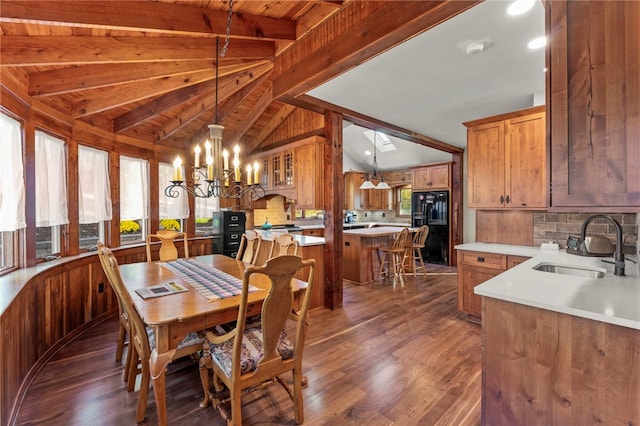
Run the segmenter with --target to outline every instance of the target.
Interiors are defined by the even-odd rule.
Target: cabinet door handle
[[[510,203],[510,199],[509,195],[507,195],[505,200],[506,202],[506,204],[509,204]]]
[[[500,204],[504,204],[505,200],[504,196],[502,194],[500,197]]]
[[[483,257],[477,257],[477,261],[480,262],[484,262],[485,260],[485,258]]]

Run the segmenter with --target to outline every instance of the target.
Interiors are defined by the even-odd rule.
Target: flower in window
[[[180,231],[180,224],[177,220],[173,219],[164,219],[160,221],[160,225],[162,229],[169,230]]]
[[[125,220],[120,222],[120,232],[123,233],[134,233],[139,231],[140,230],[140,226],[137,222],[130,220]]]

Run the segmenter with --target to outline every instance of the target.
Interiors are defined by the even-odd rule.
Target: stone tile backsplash
[[[534,212],[534,245],[537,246],[544,242],[552,241],[558,243],[561,248],[566,248],[566,241],[569,236],[579,236],[582,223],[589,217],[596,213],[562,213]],[[624,235],[624,245],[635,245],[638,233],[638,227],[640,223],[640,213],[620,213],[618,214],[610,214],[621,224]],[[592,235],[597,234],[607,236],[615,244],[616,238],[615,227],[606,220],[601,219],[597,219],[590,223],[587,229],[587,234]]]

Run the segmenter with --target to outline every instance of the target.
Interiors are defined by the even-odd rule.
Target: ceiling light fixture
[[[469,55],[474,55],[482,52],[488,47],[488,43],[487,43],[483,41],[476,41],[469,43],[466,47],[466,54]]]
[[[546,46],[546,38],[547,37],[544,36],[533,39],[527,45],[528,48],[532,50],[538,49],[543,47]]]
[[[230,30],[232,17],[233,0],[229,0],[229,9],[225,40],[221,51],[220,46],[220,39],[216,36],[215,89],[215,109],[214,124],[208,125],[211,140],[207,139],[205,145],[205,159],[206,167],[200,163],[201,148],[197,144],[194,150],[195,156],[192,168],[193,187],[189,188],[184,183],[181,158],[177,155],[174,164],[174,175],[170,185],[165,188],[165,195],[172,198],[176,198],[181,194],[176,188],[180,188],[195,197],[202,198],[216,197],[233,198],[241,198],[245,193],[250,192],[253,199],[263,196],[265,192],[264,188],[260,185],[259,163],[249,164],[246,168],[245,182],[243,183],[239,157],[239,145],[234,146],[232,164],[233,168],[229,168],[229,154],[227,150],[222,148],[222,134],[225,128],[220,123],[218,112],[219,75],[219,58],[225,56],[229,45]],[[201,181],[205,182],[204,186]]]
[[[508,7],[507,11],[508,15],[514,16],[523,14],[527,12],[533,8],[535,0],[516,0]]]
[[[374,149],[373,156],[373,174],[366,174],[361,177],[366,180],[360,185],[359,189],[390,189],[390,186],[386,183],[382,177],[378,177],[377,172],[377,138],[378,132],[374,130]],[[378,180],[379,182],[377,185],[372,182],[372,180]]]

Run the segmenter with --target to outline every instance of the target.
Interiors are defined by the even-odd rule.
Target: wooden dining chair
[[[409,262],[409,268],[413,273],[415,278],[417,275],[417,270],[421,269],[426,276],[427,271],[424,260],[422,256],[422,248],[424,248],[429,232],[429,227],[425,224],[416,230],[411,241],[406,247],[405,260]]]
[[[273,240],[270,253],[269,254],[269,258],[285,255],[297,255],[298,253],[299,245],[298,241],[294,239],[292,235],[288,233],[283,233]]]
[[[175,245],[175,239],[183,238],[184,256],[185,258],[189,258],[187,234],[186,232],[180,232],[172,230],[161,229],[156,232],[156,234],[148,234],[146,238],[146,248],[147,262],[151,262],[151,243],[154,238],[161,242],[161,246],[159,252],[159,261],[170,261],[178,259],[178,251]]]
[[[206,341],[203,346],[203,354],[200,360],[200,375],[204,393],[204,399],[199,405],[205,408],[212,400],[214,408],[222,410],[222,405],[231,400],[231,415],[225,417],[228,424],[241,425],[241,397],[244,391],[255,390],[277,381],[283,386],[293,401],[296,423],[301,424],[304,419],[304,411],[302,393],[303,380],[302,367],[302,357],[307,327],[307,318],[311,297],[316,263],[314,259],[303,260],[298,256],[284,255],[270,259],[262,266],[251,266],[244,271],[242,295],[235,328],[215,327],[213,331],[205,331]],[[246,324],[248,305],[249,284],[254,274],[263,274],[269,277],[271,284],[268,294],[263,303],[262,314],[258,323],[253,326]],[[308,283],[300,309],[295,310],[292,280],[297,271],[309,267]],[[213,369],[213,380],[216,391],[221,391],[223,383],[229,390],[229,397],[223,398],[213,397],[210,387],[209,369]],[[286,384],[280,376],[291,371],[293,376],[293,390]],[[291,337],[284,331],[295,329],[295,334]]]
[[[241,260],[246,263],[254,264],[259,252],[260,248],[262,244],[262,238],[256,231],[252,230],[246,230],[242,235],[241,240],[236,259]]]
[[[402,283],[404,277],[406,279],[404,270],[405,258],[407,244],[410,239],[410,234],[408,228],[404,228],[401,232],[397,234],[391,246],[384,246],[377,248],[382,254],[382,258],[380,262],[380,267],[378,273],[378,279],[379,281],[384,273],[388,277],[393,277],[394,283],[398,277]]]
[[[127,388],[129,392],[135,389],[136,376],[141,373],[141,378],[136,415],[136,424],[145,420],[150,381],[150,370],[149,361],[155,340],[151,329],[146,327],[134,305],[131,297],[122,280],[117,260],[109,248],[98,242],[97,251],[105,274],[123,308],[126,312],[129,320],[129,347],[128,362],[125,366],[125,372],[127,376]],[[178,346],[172,359],[176,359],[185,356],[196,354],[201,350],[204,339],[196,333],[189,333]]]

